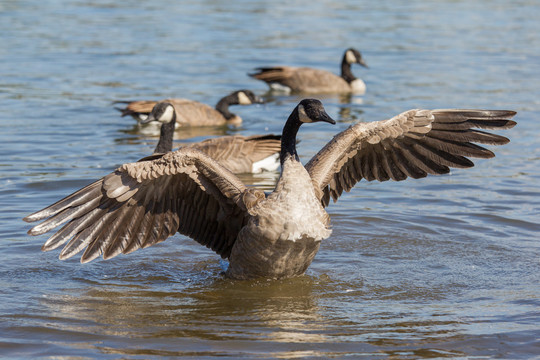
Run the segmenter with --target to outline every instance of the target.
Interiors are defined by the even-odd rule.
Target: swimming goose
[[[227,124],[237,125],[241,123],[243,119],[229,111],[229,105],[250,105],[256,103],[263,103],[262,99],[249,90],[238,90],[224,97],[216,104],[215,108],[197,101],[179,98],[162,100],[173,105],[176,110],[177,120],[177,126],[217,126]],[[122,112],[122,116],[130,115],[135,119],[139,121],[145,119],[158,102],[142,100],[143,101],[118,101],[114,103],[125,103],[128,105],[123,109],[117,109]]]
[[[339,133],[303,167],[296,152],[296,134],[302,124],[317,122],[335,123],[325,111],[320,101],[305,98],[294,109],[283,128],[280,157],[282,172],[274,191],[269,194],[243,184],[235,175],[211,158],[195,149],[185,148],[165,154],[160,159],[124,164],[110,174],[50,206],[23,219],[28,222],[47,219],[29,231],[29,235],[40,235],[66,222],[64,226],[44,243],[42,250],[48,251],[67,243],[60,254],[60,259],[67,259],[85,249],[80,261],[84,263],[101,256],[107,259],[161,242],[177,232],[190,237],[229,260],[226,276],[239,279],[260,278],[284,278],[303,274],[314,258],[322,241],[330,236],[330,218],[325,210],[331,196],[335,202],[343,191],[348,191],[361,179],[382,181],[424,177],[429,174],[449,173],[449,167],[466,168],[474,165],[466,156],[491,159],[493,152],[472,143],[499,145],[509,142],[507,138],[475,129],[506,129],[514,126],[514,111],[492,110],[409,110],[387,120],[369,123],[358,123]]]
[[[351,64],[356,63],[368,68],[359,51],[353,48],[349,48],[344,53],[341,65],[341,77],[330,72],[323,70],[306,67],[290,67],[286,66],[274,67],[266,67],[256,68],[257,72],[248,75],[256,79],[264,81],[274,90],[284,90],[290,92],[313,93],[349,93],[362,94],[366,91],[366,86],[364,82],[353,75],[351,69]]]
[[[234,173],[258,173],[264,171],[274,171],[279,167],[280,135],[262,135],[244,136],[236,135],[234,136],[224,136],[205,140],[201,142],[185,145],[188,147],[197,149],[216,160]],[[153,154],[162,154],[172,151],[174,131],[176,120],[176,112],[172,104],[165,102],[159,102],[152,110],[147,119],[140,122],[144,123],[157,122],[161,124],[160,137],[157,145]]]

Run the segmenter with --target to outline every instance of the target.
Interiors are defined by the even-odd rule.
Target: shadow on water
[[[42,315],[49,329],[26,329],[30,332],[54,334],[55,344],[72,349],[72,354],[82,354],[89,351],[114,356],[193,356],[201,358],[225,355],[246,358],[272,355],[276,358],[294,358],[349,355],[442,358],[470,355],[470,347],[481,342],[488,344],[494,340],[492,336],[475,336],[460,334],[461,323],[454,321],[448,309],[442,308],[428,320],[418,305],[418,313],[393,312],[391,303],[374,300],[368,289],[354,291],[355,304],[361,299],[370,310],[351,305],[353,301],[344,289],[349,285],[324,276],[304,276],[283,280],[236,281],[216,276],[216,264],[204,261],[196,264],[183,275],[189,280],[178,280],[165,263],[167,270],[155,273],[156,269],[161,267],[158,262],[142,267],[140,275],[125,269],[112,276],[99,280],[79,279],[89,285],[85,288],[66,289],[64,294],[49,295],[41,299]],[[346,318],[339,316],[340,306],[356,313]]]
[[[199,137],[231,135],[234,131],[226,126],[208,126],[204,127],[186,126],[182,127],[177,127],[174,134],[174,139],[190,139]],[[156,123],[142,124],[134,123],[126,130],[121,130],[121,132],[128,134],[149,137],[147,136],[158,138],[160,134],[160,125]]]
[[[316,282],[307,276],[281,281],[234,281],[217,277],[209,272],[192,276],[190,282],[176,283],[168,274],[145,279],[144,283],[128,283],[115,279],[108,279],[109,284],[89,288],[76,295],[49,296],[41,300],[46,315],[51,321],[58,320],[57,341],[72,343],[71,346],[93,348],[103,353],[149,355],[216,355],[228,348],[231,353],[261,352],[274,353],[271,344],[288,343],[322,343],[330,341],[324,333],[324,326],[314,292]],[[71,340],[73,334],[90,333],[87,344],[76,344],[77,340]],[[212,350],[212,344],[219,344],[220,350]],[[111,341],[115,343],[114,350],[107,345]],[[269,346],[260,346],[260,341],[268,342]],[[132,280],[139,278],[135,274]]]

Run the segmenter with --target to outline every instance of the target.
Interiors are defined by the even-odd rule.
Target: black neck
[[[302,123],[299,119],[298,114],[298,108],[296,108],[289,117],[283,129],[281,140],[281,144],[280,161],[282,165],[287,158],[292,157],[297,161],[300,161],[296,149],[296,136],[299,129]]]
[[[356,79],[351,70],[351,64],[347,62],[346,58],[346,54],[345,54],[342,60],[341,67],[341,76],[346,82],[350,83]]]
[[[231,94],[223,98],[216,104],[215,109],[222,114],[225,118],[225,119],[229,120],[235,116],[235,114],[231,113],[229,110],[229,106],[232,105],[237,105],[238,103],[238,97],[235,95]]]
[[[161,127],[160,136],[158,143],[153,153],[166,153],[172,151],[173,143],[173,139],[175,127],[176,119],[176,114],[174,113],[172,121],[168,123],[162,123]]]

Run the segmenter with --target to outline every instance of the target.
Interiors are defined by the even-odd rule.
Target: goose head
[[[168,102],[164,101],[156,104],[146,119],[145,119],[140,122],[144,124],[152,122],[158,122],[161,128],[160,131],[160,137],[157,145],[153,153],[166,153],[172,151],[175,125],[176,125],[176,112],[174,106]]]
[[[263,103],[264,101],[259,97],[249,90],[238,90],[224,97],[216,104],[215,109],[222,114],[227,121],[227,123],[237,125],[241,123],[242,121],[240,117],[234,114],[229,111],[229,105],[250,105],[256,103]]]
[[[167,102],[160,102],[155,105],[151,112],[146,119],[140,121],[141,124],[144,124],[156,121],[162,124],[167,124],[176,121],[176,115],[175,110],[173,105]]]
[[[332,124],[336,123],[326,112],[323,105],[320,100],[314,99],[303,99],[298,105],[294,111],[296,111],[298,119],[301,123],[326,122]]]
[[[326,112],[321,102],[316,99],[304,99],[295,107],[284,126],[282,134],[281,143],[280,161],[282,166],[286,160],[291,158],[299,161],[298,155],[296,149],[296,135],[301,125],[305,123],[326,122],[332,124],[336,123]]]
[[[353,48],[350,48],[345,51],[344,59],[347,64],[352,64],[356,63],[367,68],[368,68],[367,64],[364,61],[361,54],[357,49]]]
[[[238,91],[237,91],[232,94],[236,99],[236,104],[243,105],[252,105],[250,104],[260,103],[260,104],[264,103],[263,99],[254,94],[252,91],[248,90],[240,90]]]

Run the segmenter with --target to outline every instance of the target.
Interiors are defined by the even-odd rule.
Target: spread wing
[[[209,139],[188,146],[198,149],[216,160],[222,165],[235,173],[251,172],[253,164],[280,152],[281,146],[281,136],[277,135],[265,135],[243,136],[238,135],[234,136],[226,136]]]
[[[45,242],[42,248],[46,252],[67,243],[60,254],[60,259],[66,259],[85,249],[80,262],[89,262],[102,254],[105,259],[111,258],[121,253],[127,253],[156,244],[179,232],[192,238],[213,250],[224,258],[228,257],[239,232],[247,220],[249,206],[264,197],[264,193],[246,187],[236,176],[209,157],[195,149],[184,148],[150,160],[125,164],[112,173],[52,205],[25,218],[28,222],[47,219],[27,232],[31,235],[43,234],[62,224],[67,223]]]
[[[451,109],[449,110],[410,110],[388,120],[369,123],[358,123],[340,133],[310,160],[306,167],[312,178],[315,189],[323,205],[327,206],[331,196],[336,202],[343,190],[349,191],[360,179],[385,181],[390,179],[400,181],[408,177],[421,178],[431,174],[441,174],[448,173],[450,167],[467,168],[475,165],[466,157],[489,158],[495,156],[492,152],[473,143],[496,145],[506,144],[509,140],[505,137],[481,131],[476,129],[507,129],[513,127],[516,123],[510,119],[516,114],[512,111],[496,110],[469,110]]]

